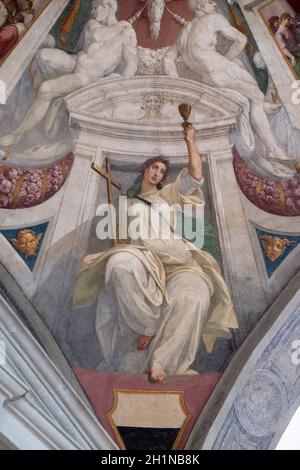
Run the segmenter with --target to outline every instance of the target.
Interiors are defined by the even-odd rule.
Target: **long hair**
[[[161,182],[157,184],[157,189],[161,189],[163,183],[166,179],[168,177],[169,169],[170,166],[169,161],[166,157],[162,156],[157,156],[159,157],[154,157],[147,160],[143,163],[142,168],[142,174],[144,177],[145,170],[150,166],[157,162],[163,163],[165,165],[166,169],[164,176]]]
[[[279,26],[279,22],[280,20],[278,16],[273,16],[269,18],[268,21],[270,28],[274,35],[277,31]],[[277,26],[276,24],[277,22]]]
[[[162,187],[164,182],[167,178],[169,173],[170,164],[168,158],[164,156],[160,155],[162,156],[153,157],[146,160],[143,164],[141,168],[141,172],[139,176],[137,177],[132,186],[128,189],[127,194],[128,197],[133,197],[139,194],[140,192],[143,179],[145,171],[147,168],[157,162],[163,163],[165,165],[166,169],[164,176],[161,182],[157,184],[157,188],[159,191]]]

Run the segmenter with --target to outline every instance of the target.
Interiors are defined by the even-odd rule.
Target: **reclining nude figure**
[[[168,172],[169,162],[165,157],[155,157],[147,160],[143,165],[141,175],[127,193],[128,208],[125,217],[138,215],[136,227],[143,227],[139,237],[133,237],[129,229],[126,243],[120,243],[107,251],[86,256],[78,269],[70,307],[77,308],[92,305],[97,299],[96,316],[96,331],[102,359],[97,368],[101,370],[128,373],[147,373],[151,382],[162,383],[167,375],[181,375],[196,373],[192,369],[202,338],[208,352],[212,352],[216,337],[231,338],[230,329],[239,327],[228,290],[217,263],[210,254],[189,244],[176,230],[176,223],[168,213],[169,208],[189,204],[195,207],[204,205],[201,187],[203,183],[201,159],[195,144],[193,127],[189,126],[184,131],[189,156],[187,167],[180,172],[175,182],[161,186]]]
[[[36,100],[17,129],[10,134],[0,138],[0,146],[10,146],[17,143],[23,136],[34,128],[44,118],[53,99],[65,96],[95,82],[101,78],[110,75],[123,59],[126,64],[121,74],[125,77],[135,76],[137,68],[137,44],[135,31],[127,21],[118,22],[116,18],[117,4],[116,0],[94,0],[92,13],[93,18],[88,21],[84,30],[84,49],[75,56],[55,48],[42,48],[37,53],[37,59],[48,79],[41,84]]]
[[[275,160],[292,162],[290,158],[279,145],[272,132],[266,112],[274,107],[271,103],[267,103],[255,80],[248,71],[243,68],[241,63],[239,64],[238,57],[246,45],[247,37],[231,25],[227,19],[216,11],[216,3],[212,0],[190,0],[189,5],[196,15],[194,19],[184,27],[175,44],[169,48],[164,59],[164,71],[168,76],[178,77],[176,60],[180,57],[187,67],[200,76],[203,83],[223,89],[230,89],[238,92],[249,100],[250,106],[250,116],[252,125],[257,135],[267,149],[265,158],[259,157],[255,159],[259,166],[274,176],[291,176],[294,172],[289,167],[277,162]],[[217,51],[217,37],[218,33],[233,42],[225,56]]]

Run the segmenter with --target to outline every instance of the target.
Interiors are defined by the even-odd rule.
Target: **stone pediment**
[[[178,131],[178,127],[183,123],[178,111],[178,105],[183,102],[192,104],[192,113],[190,119],[196,129],[202,131],[201,135],[215,133],[222,129],[226,132],[236,124],[236,117],[240,108],[239,101],[227,96],[224,92],[191,80],[161,76],[138,76],[130,78],[105,78],[68,96],[65,101],[70,114],[70,122],[71,126],[96,132],[118,132],[126,131],[127,137],[138,132],[146,138],[148,133],[158,133],[160,138]]]

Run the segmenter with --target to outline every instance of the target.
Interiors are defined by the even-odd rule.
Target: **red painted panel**
[[[158,49],[172,45],[176,40],[183,26],[173,19],[169,12],[165,8],[161,24],[161,29],[159,38],[156,40],[152,40],[149,26],[149,20],[147,14],[147,9],[145,9],[141,16],[133,25],[136,32],[139,46],[154,49]],[[141,0],[120,0],[120,3],[118,15],[118,20],[127,20],[145,5]],[[166,5],[173,12],[189,21],[195,16],[188,6],[188,0],[173,0]]]
[[[174,376],[167,377],[163,384],[154,384],[150,383],[146,375],[110,373],[101,371],[77,368],[74,371],[80,383],[91,403],[101,423],[118,445],[117,440],[107,415],[112,409],[114,402],[114,389],[120,389],[138,391],[170,392],[179,391],[183,391],[185,404],[191,416],[178,445],[178,450],[183,449],[200,413],[221,376],[220,373],[215,372],[196,375]]]

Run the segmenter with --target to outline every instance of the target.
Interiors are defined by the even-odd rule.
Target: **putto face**
[[[41,239],[41,234],[34,233],[33,231],[29,230],[24,230],[20,232],[19,232],[16,239],[12,239],[11,241],[16,248],[22,253],[26,256],[30,257],[35,256]]]
[[[295,244],[296,243],[287,239],[282,239],[278,237],[269,235],[264,235],[259,238],[262,240],[262,243],[266,257],[272,262],[276,261],[279,257],[283,255],[287,247]]]
[[[166,172],[166,167],[164,163],[158,161],[153,163],[146,168],[144,172],[144,181],[151,184],[152,185],[156,186],[160,183],[161,183],[165,176]]]

